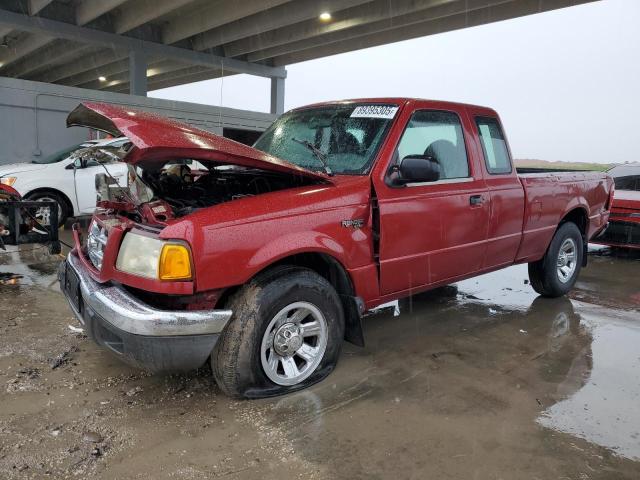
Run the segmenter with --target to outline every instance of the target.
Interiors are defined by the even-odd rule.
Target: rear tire
[[[234,313],[217,343],[211,357],[212,371],[219,386],[227,395],[238,398],[257,398],[281,395],[305,388],[325,378],[336,366],[344,337],[344,313],[339,296],[328,281],[313,271],[299,267],[285,266],[276,268],[257,277],[232,296],[226,306]]]
[[[535,291],[545,297],[559,297],[566,294],[573,288],[582,266],[583,258],[583,237],[577,225],[571,222],[566,222],[558,228],[543,258],[536,262],[529,263],[529,276],[531,284]]]

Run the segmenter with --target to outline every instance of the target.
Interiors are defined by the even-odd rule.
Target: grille
[[[106,247],[108,234],[106,229],[97,222],[93,221],[90,227],[87,240],[87,252],[90,260],[94,267],[101,271],[102,266],[105,247]]]

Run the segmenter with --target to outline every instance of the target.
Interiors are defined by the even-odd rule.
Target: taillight
[[[615,191],[615,184],[612,184],[610,190],[608,198],[605,206],[605,210],[609,211],[611,208]]]

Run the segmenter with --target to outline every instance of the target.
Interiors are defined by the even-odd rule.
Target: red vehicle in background
[[[66,124],[95,128],[132,141],[120,151],[129,168],[127,186],[103,175],[95,178],[100,200],[85,242],[75,228],[75,247],[60,269],[61,288],[90,337],[126,361],[153,371],[189,370],[210,361],[215,378],[224,391],[235,397],[261,397],[294,391],[325,378],[336,366],[343,340],[363,345],[361,314],[383,303],[519,263],[528,263],[532,287],[543,296],[558,297],[570,291],[586,261],[587,242],[607,225],[614,180],[604,173],[570,173],[516,174],[498,113],[485,107],[405,98],[386,98],[335,102],[298,108],[283,115],[259,138],[253,148],[162,117],[117,106],[93,103],[81,104],[69,116]]]
[[[633,164],[625,164],[614,167],[607,172],[613,177],[615,184],[615,191],[611,209],[609,225],[605,231],[592,242],[619,248],[640,249],[640,163]]]

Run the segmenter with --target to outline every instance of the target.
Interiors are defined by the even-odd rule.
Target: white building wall
[[[224,128],[258,131],[264,131],[276,117],[271,114],[151,98],[76,88],[10,78],[0,77],[0,164],[23,162],[29,162],[90,138],[95,138],[95,133],[80,127],[66,128],[66,117],[81,101],[96,101],[124,105],[135,109],[151,111],[221,135]]]

